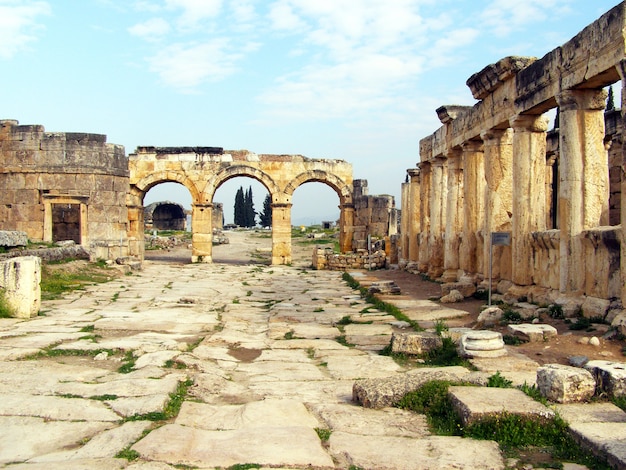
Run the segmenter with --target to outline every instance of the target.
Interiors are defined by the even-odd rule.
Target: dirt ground
[[[622,361],[624,357],[622,350],[626,344],[623,340],[602,338],[608,330],[608,325],[599,324],[593,325],[594,331],[570,331],[568,323],[546,316],[540,320],[555,327],[559,335],[547,342],[522,344],[513,348],[541,364],[550,363],[568,364],[568,358],[572,356],[586,356],[591,359]],[[230,244],[213,246],[213,261],[217,263],[257,263],[267,264],[270,258],[271,240],[265,233],[245,232],[224,232],[230,238]],[[370,275],[381,280],[393,280],[400,288],[403,295],[422,300],[437,298],[441,296],[440,284],[425,280],[421,276],[395,269],[371,271]],[[460,319],[452,319],[445,322],[450,327],[476,327],[477,316],[484,307],[486,302],[471,298],[448,306],[469,312],[471,314]],[[191,253],[188,248],[180,247],[170,250],[146,251],[146,259],[155,262],[175,262],[183,264],[190,262]],[[300,245],[296,238],[292,245],[293,266],[306,266],[310,264],[313,248],[309,245]],[[594,346],[580,342],[593,336],[599,337],[600,346]],[[506,324],[492,329],[508,334]],[[420,326],[428,328],[433,324],[424,323]]]

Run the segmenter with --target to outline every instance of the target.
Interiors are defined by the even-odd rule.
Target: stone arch
[[[181,184],[190,192],[192,200],[194,203],[200,200],[200,192],[193,180],[192,180],[183,173],[174,171],[166,171],[149,174],[138,181],[133,187],[141,194],[142,199],[149,190],[158,184],[172,182]],[[135,190],[134,194],[137,196],[139,195]]]
[[[287,202],[291,202],[291,198],[296,189],[303,184],[309,182],[320,182],[328,185],[336,192],[339,197],[341,205],[352,203],[352,188],[347,183],[337,176],[322,170],[313,170],[301,173],[291,180],[285,189],[285,193],[289,199]]]
[[[280,197],[281,192],[279,187],[271,176],[259,169],[246,165],[240,165],[232,164],[217,173],[208,180],[203,192],[204,197],[207,202],[211,202],[217,189],[224,183],[229,180],[236,177],[249,177],[255,179],[265,186],[269,193],[273,202],[277,202],[276,199]]]

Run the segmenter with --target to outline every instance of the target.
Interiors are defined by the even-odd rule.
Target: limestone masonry
[[[626,5],[620,3],[563,45],[539,59],[528,57],[507,57],[471,76],[466,82],[477,102],[474,106],[445,105],[436,110],[443,126],[420,141],[420,160],[415,168],[407,170],[407,181],[402,187],[401,264],[445,283],[466,283],[487,289],[489,283],[490,253],[493,249],[492,275],[493,289],[540,304],[549,304],[565,297],[577,299],[579,307],[591,299],[601,315],[606,313],[613,299],[626,300],[626,263],[619,262],[626,246],[620,223],[626,216],[622,114],[624,99]],[[607,93],[604,88],[620,81],[622,88],[622,109],[606,109]],[[510,233],[510,244],[492,245],[492,232]],[[553,130],[549,130],[547,112],[554,108],[558,110]]]

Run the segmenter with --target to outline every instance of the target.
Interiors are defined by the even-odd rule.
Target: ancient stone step
[[[417,332],[403,333],[394,332],[391,339],[391,348],[394,353],[401,353],[413,355],[422,355],[432,350],[442,346],[442,337],[432,332]]]
[[[554,418],[554,412],[545,406],[529,397],[519,389],[510,388],[480,387],[450,386],[448,392],[454,407],[461,419],[464,426],[505,412],[511,414],[532,418],[543,419],[550,419]]]

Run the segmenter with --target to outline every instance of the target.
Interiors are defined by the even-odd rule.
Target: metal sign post
[[[492,274],[493,252],[493,246],[509,246],[511,243],[511,232],[491,232],[491,241],[489,251],[489,279],[488,302],[488,306],[491,306],[492,284]]]

